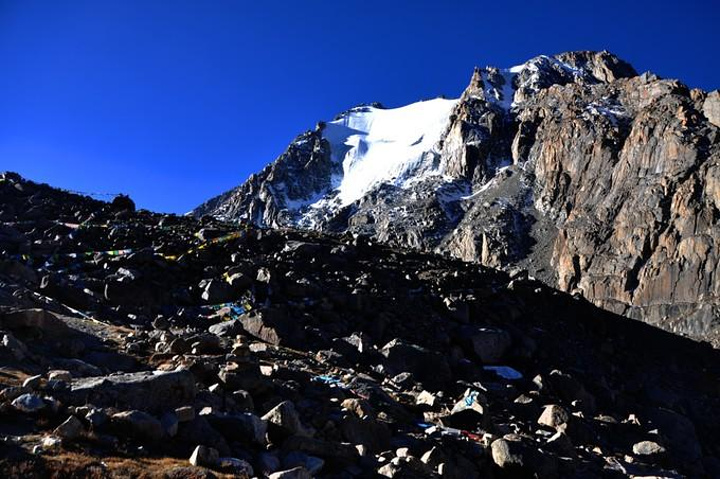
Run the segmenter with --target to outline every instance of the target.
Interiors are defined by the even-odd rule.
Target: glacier
[[[342,175],[334,179],[336,197],[342,207],[351,204],[381,184],[390,183],[400,187],[413,177],[413,173],[428,155],[438,154],[437,144],[450,121],[450,116],[458,100],[437,98],[432,100],[417,102],[399,108],[385,109],[368,106],[355,108],[323,127],[322,134],[330,145],[332,161],[342,164]],[[428,170],[425,174],[438,174],[441,172]]]

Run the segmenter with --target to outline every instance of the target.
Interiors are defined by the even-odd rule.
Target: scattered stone
[[[538,420],[538,424],[553,428],[557,428],[566,424],[569,420],[569,415],[560,405],[547,405]]]
[[[293,403],[289,401],[284,401],[275,407],[262,417],[262,419],[280,428],[290,435],[295,434],[312,438],[313,432],[303,425]]]
[[[87,422],[92,426],[96,428],[101,427],[106,424],[109,418],[107,413],[101,409],[92,408],[86,413],[85,418]]]
[[[491,445],[491,453],[493,461],[501,470],[519,477],[553,477],[557,475],[557,471],[558,465],[556,460],[543,452],[528,445],[518,440],[509,440],[504,438],[493,441]]]
[[[384,364],[390,374],[398,374],[404,372],[409,372],[420,381],[426,383],[430,386],[440,386],[451,380],[452,376],[447,360],[440,354],[417,345],[406,342],[400,339],[394,339],[381,348],[380,352],[385,359]]]
[[[135,436],[141,439],[156,440],[160,440],[165,436],[165,432],[161,423],[154,417],[144,412],[136,410],[126,411],[114,414],[111,417],[113,423],[121,430],[130,435]]]
[[[211,461],[218,474],[265,477],[278,473],[325,477],[373,477],[378,473],[395,477],[602,477],[613,474],[711,477],[720,466],[712,446],[719,419],[707,379],[717,376],[720,365],[712,349],[608,313],[541,284],[524,271],[514,275],[417,251],[409,253],[376,243],[376,239],[222,223],[215,220],[112,210],[107,204],[70,195],[0,174],[0,251],[13,257],[28,254],[32,261],[0,260],[0,360],[4,385],[0,386],[1,448],[13,458],[18,446],[43,454],[42,438],[75,454],[117,451],[128,467],[164,461],[167,454],[190,454],[200,445],[218,451]],[[669,180],[674,219],[711,197],[714,183]],[[696,90],[688,101],[680,87],[659,107],[672,109],[680,122],[704,121],[698,109],[707,95]],[[587,295],[602,293],[585,277],[595,260],[569,249],[568,273],[582,276],[567,281]],[[481,241],[471,235],[456,239],[467,251],[483,249],[489,261],[501,261],[503,239],[487,234]],[[683,242],[688,267],[712,236],[703,233]],[[167,477],[215,477],[205,466],[187,466],[162,472]],[[549,134],[518,118],[519,144]],[[384,220],[349,211],[347,220],[358,231]],[[297,150],[315,150],[315,163],[326,160],[323,143],[309,137]],[[557,209],[567,226],[587,221],[574,207]],[[92,474],[116,475],[117,462],[88,465]],[[696,137],[688,134],[674,157],[681,162],[695,157],[687,150]],[[578,95],[573,82],[543,91],[549,95]],[[706,314],[712,330],[711,312],[697,310],[676,324],[679,330]],[[60,462],[31,458],[44,468],[40,474],[57,475]],[[667,284],[686,283],[691,270],[669,274]],[[522,173],[511,166],[498,174],[518,183]],[[672,190],[696,184],[707,186],[696,195]],[[469,211],[491,211],[500,205],[469,203]],[[62,464],[64,475],[82,475],[71,460]],[[559,252],[579,239],[571,236],[553,243]],[[620,124],[617,131],[620,145],[633,126]],[[584,90],[622,88],[615,86],[592,82]],[[700,156],[700,171],[711,168],[713,159]],[[40,376],[23,381],[27,374],[50,369],[44,381]],[[674,243],[662,240],[658,251],[674,251]],[[207,228],[206,244],[193,235],[201,228]],[[57,319],[65,333],[48,333]],[[8,461],[0,461],[0,477],[7,474]],[[480,115],[487,122],[498,122],[498,115]],[[643,266],[640,283],[654,271]],[[28,291],[32,275],[43,280]],[[87,251],[94,254],[74,257],[65,253]],[[538,215],[537,231],[548,226]],[[636,254],[646,255],[639,238]],[[605,125],[597,114],[592,127]],[[658,105],[647,104],[647,118]],[[603,414],[595,412],[595,394]],[[5,322],[19,311],[25,316]],[[202,299],[225,301],[221,306]]]
[[[195,409],[191,406],[184,406],[175,409],[175,415],[177,416],[177,420],[182,423],[183,422],[187,422],[192,421],[195,417]]]
[[[469,330],[467,333],[472,345],[473,350],[483,363],[490,364],[497,364],[503,359],[512,342],[510,335],[506,331],[490,328],[478,328],[471,332]]]
[[[62,382],[70,383],[72,379],[72,375],[69,371],[63,370],[54,370],[48,372],[48,380],[53,381],[64,381]]]
[[[313,477],[309,471],[303,467],[299,466],[288,470],[275,472],[269,475],[267,479],[311,479]]]
[[[37,308],[35,309],[22,309],[4,313],[0,313],[0,326],[13,330],[18,329],[30,329],[43,332],[48,335],[57,337],[65,335],[68,331],[67,325],[56,315],[46,310]]]
[[[83,423],[79,419],[74,416],[71,416],[53,431],[53,434],[63,439],[74,440],[81,436],[85,433],[85,429]]]
[[[43,379],[43,375],[37,375],[29,377],[23,381],[23,387],[34,390],[38,389],[42,383]]]
[[[489,419],[487,398],[478,391],[473,389],[467,389],[460,400],[455,403],[449,415],[442,418],[443,424],[451,427],[471,430],[478,427],[485,428],[488,424]]]
[[[28,353],[28,349],[26,345],[9,332],[4,331],[0,331],[0,333],[2,340],[0,343],[0,351],[4,349],[10,352],[17,361],[21,361],[27,357]]]
[[[359,418],[370,417],[375,417],[375,413],[368,401],[360,399],[354,398],[347,398],[342,403],[342,407],[346,409],[354,414]]]
[[[178,432],[179,422],[178,418],[174,412],[167,412],[160,418],[160,422],[164,430],[166,435],[170,437],[174,437]]]
[[[200,445],[198,445],[194,450],[189,460],[190,464],[194,466],[201,466],[213,468],[217,467],[219,464],[219,454],[217,450],[213,448]]]
[[[47,405],[43,398],[35,394],[30,393],[26,393],[19,396],[12,401],[12,406],[16,409],[24,413],[28,413],[30,414],[39,412],[47,408]]]
[[[633,445],[633,454],[638,456],[642,456],[647,457],[647,456],[656,457],[663,455],[666,451],[664,447],[653,441],[649,441],[645,440],[637,443]]]
[[[552,389],[558,394],[561,399],[568,403],[573,403],[582,410],[587,412],[592,415],[596,408],[596,401],[593,395],[589,393],[579,381],[573,377],[558,370],[553,370],[547,378],[547,382]]]
[[[423,390],[416,398],[416,405],[426,405],[430,407],[434,407],[436,405],[437,399],[435,395],[425,390]]]

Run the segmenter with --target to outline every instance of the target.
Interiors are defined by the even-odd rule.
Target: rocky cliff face
[[[601,307],[678,332],[717,342],[720,337],[720,284],[715,279],[718,257],[720,197],[720,93],[691,90],[678,81],[662,79],[648,73],[638,76],[632,67],[608,52],[571,52],[549,57],[543,55],[506,71],[491,67],[475,70],[469,85],[458,100],[435,100],[393,110],[365,107],[353,109],[297,138],[280,158],[241,186],[197,208],[195,215],[211,214],[227,220],[242,220],[269,227],[287,226],[362,234],[390,244],[429,250],[505,269],[523,268],[561,290],[579,293]],[[393,167],[368,177],[367,170],[385,164],[376,158],[392,163]],[[349,196],[350,183],[367,182]],[[399,124],[405,125],[401,132],[386,133]],[[417,125],[415,118],[432,119]]]

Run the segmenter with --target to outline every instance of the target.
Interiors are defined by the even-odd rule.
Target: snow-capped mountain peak
[[[392,191],[420,186],[434,192],[450,181],[456,191],[440,195],[444,198],[464,198],[484,187],[503,167],[511,163],[511,154],[507,139],[491,139],[511,121],[526,102],[544,88],[576,82],[596,83],[632,73],[632,68],[607,52],[571,52],[550,57],[542,55],[507,69],[488,67],[475,69],[469,85],[458,99],[438,98],[389,109],[365,105],[349,109],[329,122],[320,122],[315,130],[300,135],[277,160],[242,186],[211,200],[197,209],[195,214],[210,213],[227,220],[239,219],[267,226],[293,226],[319,228],[377,190]]]
[[[703,328],[720,331],[712,322],[720,308],[716,287],[707,272],[717,270],[720,232],[716,219],[720,201],[720,148],[717,139],[720,123],[720,93],[691,90],[678,81],[637,74],[631,66],[610,53],[580,51],[537,57],[505,70],[493,67],[477,68],[458,100],[436,99],[396,108],[356,107],[298,137],[277,160],[237,188],[206,203],[194,211],[230,220],[248,221],[266,227],[295,227],[356,234],[400,247],[430,250],[495,267],[524,269],[564,291],[580,291],[596,304],[696,335]]]

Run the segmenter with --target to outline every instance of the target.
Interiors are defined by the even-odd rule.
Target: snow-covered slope
[[[353,109],[334,121],[327,123],[322,132],[322,137],[329,142],[332,160],[342,164],[342,175],[337,180],[337,197],[341,206],[349,205],[379,185],[385,183],[401,186],[411,178],[413,173],[421,168],[426,175],[439,173],[432,160],[438,153],[436,146],[449,122],[449,117],[458,100],[436,99],[414,103],[400,108],[388,109],[365,107]]]

